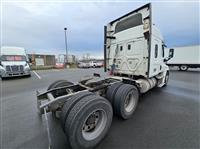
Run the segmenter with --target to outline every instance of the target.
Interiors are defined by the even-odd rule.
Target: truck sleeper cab
[[[1,47],[0,64],[0,77],[2,78],[18,76],[22,76],[26,75],[29,76],[31,75],[30,70],[30,69],[27,58],[24,48],[16,47]]]
[[[159,30],[152,25],[151,4],[147,4],[111,22],[106,26],[104,28],[104,71],[110,70],[113,64],[116,65],[113,76],[102,77],[98,74],[95,74],[91,77],[87,77],[76,83],[65,80],[59,80],[54,82],[48,87],[46,92],[42,93],[37,91],[37,103],[39,114],[45,114],[47,124],[47,128],[49,143],[49,147],[52,147],[50,132],[48,125],[47,117],[46,113],[51,112],[57,117],[60,118],[62,128],[66,135],[70,145],[74,149],[84,149],[93,148],[100,143],[107,133],[111,125],[113,114],[122,119],[128,119],[133,116],[139,100],[139,95],[146,92],[154,87],[161,87],[166,86],[169,78],[169,67],[165,64],[173,55],[173,49],[171,49],[168,57],[165,57],[164,52],[165,45]]]
[[[164,61],[165,56],[164,51],[165,44],[164,43],[163,37],[158,28],[154,25],[152,25],[152,19],[150,6],[148,7],[144,6],[143,8],[128,14],[109,23],[105,28],[105,45],[104,49],[105,59],[105,70],[109,70],[115,58],[116,64],[116,68],[115,72],[116,74],[137,76],[141,76],[146,78],[150,78],[155,76],[168,70],[168,68]]]

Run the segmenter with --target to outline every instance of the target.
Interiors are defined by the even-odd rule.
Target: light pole
[[[64,28],[65,36],[65,40],[66,52],[65,65],[66,68],[67,66],[67,61],[68,55],[67,42],[67,27]]]

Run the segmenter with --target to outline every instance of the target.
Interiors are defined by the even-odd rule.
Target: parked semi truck
[[[200,45],[195,45],[191,46],[177,47],[174,48],[174,57],[167,62],[167,65],[170,66],[176,66],[180,69],[179,70],[183,71],[187,71],[189,67],[190,68],[200,68]]]
[[[113,114],[122,119],[126,120],[133,116],[137,106],[140,94],[142,94],[155,87],[162,87],[166,86],[169,78],[169,69],[165,62],[173,57],[173,49],[171,49],[169,55],[165,55],[164,51],[165,47],[163,38],[160,32],[152,22],[152,11],[151,4],[147,4],[107,24],[104,28],[104,66],[105,71],[110,70],[114,64],[116,66],[112,76],[102,77],[98,74],[86,78],[77,83],[65,80],[59,80],[52,83],[45,92],[41,93],[37,91],[37,104],[39,113],[44,114],[46,119],[48,136],[50,147],[52,146],[49,127],[48,126],[47,113],[50,112],[57,117],[60,118],[62,128],[66,135],[68,141],[73,149],[85,149],[92,148],[99,144],[108,132],[112,122]]]
[[[22,76],[26,75],[29,76],[31,75],[30,70],[29,64],[28,61],[28,57],[27,57],[25,49],[21,47],[13,47],[3,46],[5,47],[1,47],[0,56],[0,76],[2,79],[7,77]]]

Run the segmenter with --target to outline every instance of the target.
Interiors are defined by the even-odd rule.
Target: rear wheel
[[[73,85],[73,83],[66,80],[60,80],[56,81],[49,85],[49,88],[48,86],[47,91],[53,89],[60,87],[68,86]],[[67,92],[64,90],[58,90],[53,92],[54,96],[63,95]]]
[[[55,88],[67,86],[73,85],[73,83],[66,80],[58,80],[49,85],[49,88],[48,86],[47,91]],[[67,92],[62,90],[58,90],[54,92],[53,93],[53,94],[55,97],[59,95],[63,95]],[[59,114],[58,116],[56,111],[52,111],[52,115],[57,118],[59,118]],[[65,99],[68,100],[68,98]]]
[[[64,131],[65,131],[64,126],[65,128],[65,123],[67,116],[68,118],[69,113],[76,103],[82,99],[84,97],[95,94],[90,92],[86,91],[88,92],[85,92],[79,93],[73,96],[68,100],[66,101],[62,109],[61,114],[60,121],[61,119],[61,125]]]
[[[137,106],[138,101],[139,97],[139,93],[137,88],[135,86],[127,84],[124,84],[120,86],[115,95],[114,104],[114,111],[117,116],[122,118],[123,119],[129,119],[133,114]]]
[[[106,97],[110,102],[113,106],[113,100],[114,102],[115,95],[118,89],[122,84],[123,86],[123,83],[122,82],[118,82],[118,83],[113,84],[107,88]]]
[[[91,96],[84,97],[77,103],[75,105],[71,110],[66,120],[65,127],[65,131],[68,139],[72,148],[75,149],[86,149],[95,147],[105,136],[107,133],[110,127],[111,126],[113,113],[111,104],[104,98],[99,96],[93,95],[89,95]]]
[[[186,65],[183,65],[179,66],[179,69],[182,71],[187,71],[188,70],[188,66]]]
[[[58,80],[56,81],[49,85],[50,86],[46,89],[48,90],[60,87],[66,86],[73,85],[73,83],[66,80]]]

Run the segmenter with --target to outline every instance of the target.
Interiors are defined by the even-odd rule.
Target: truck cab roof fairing
[[[137,12],[138,11],[147,7],[147,8],[151,8],[151,3],[149,3],[147,4],[142,6],[133,11],[130,12],[114,20],[109,23],[110,24],[112,25],[114,23],[132,14]]]
[[[117,33],[124,30],[131,28],[136,26],[144,24],[142,22],[142,14],[140,13],[138,13],[134,15],[121,21],[117,23],[115,29],[115,33]]]

